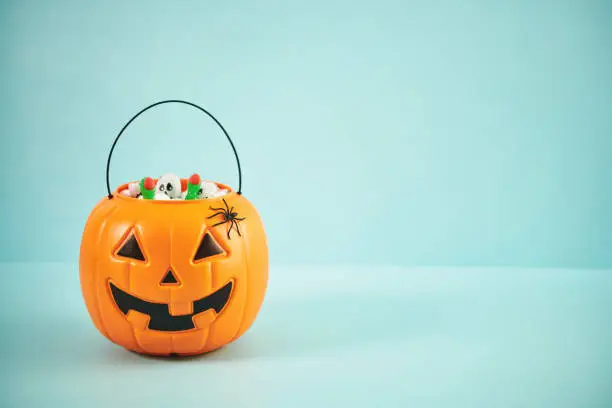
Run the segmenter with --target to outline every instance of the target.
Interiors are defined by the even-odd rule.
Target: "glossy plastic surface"
[[[172,354],[195,355],[216,349],[238,338],[251,326],[264,299],[268,276],[268,250],[263,226],[257,211],[247,199],[233,192],[217,199],[160,201],[135,199],[118,194],[127,184],[120,187],[111,199],[105,197],[95,207],[87,220],[82,239],[79,263],[81,286],[87,309],[97,329],[110,340],[126,348],[140,353],[166,355]],[[141,301],[162,305],[171,316],[185,316],[193,313],[194,302],[218,291],[231,281],[232,289],[226,304],[218,313],[212,308],[192,316],[194,329],[178,331],[159,331],[149,329],[150,315],[134,310],[124,313],[118,305],[111,290],[112,285]],[[194,262],[194,257],[206,233],[210,235],[223,252]],[[144,256],[144,260],[129,258],[119,255],[121,248],[133,234]],[[218,209],[226,205],[243,220],[228,223]],[[173,285],[163,284],[169,270],[179,283]]]

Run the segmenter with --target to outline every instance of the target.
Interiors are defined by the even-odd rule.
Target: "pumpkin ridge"
[[[242,240],[243,249],[245,266],[244,277],[245,281],[248,285],[248,277],[250,269],[249,268],[249,247],[244,245],[244,240]],[[248,289],[245,296],[245,304],[242,315],[242,320],[237,333],[232,340],[233,341],[239,336],[243,333],[243,326],[245,323],[244,317],[247,305],[248,305]],[[244,226],[245,233],[248,229],[246,224]]]
[[[206,339],[202,343],[202,345],[198,351],[198,353],[202,353],[208,347],[208,343],[211,337],[211,333],[214,329],[214,325],[210,325],[206,331]],[[215,262],[208,262],[209,268],[208,267],[209,272],[210,286],[213,289],[215,281],[213,275],[214,277],[214,268]],[[208,226],[204,229],[209,233]],[[229,303],[230,299],[228,298],[226,305]],[[213,237],[214,239],[214,234]]]
[[[247,277],[249,269],[248,268],[248,263],[247,248],[246,250],[244,239],[241,239],[242,252],[241,251],[244,274],[243,280],[245,296],[244,294],[244,301],[238,327],[236,332],[231,338],[230,343],[237,339],[240,335],[242,326],[244,322],[244,317],[247,305],[248,305],[248,291],[247,289],[248,281]]]
[[[82,287],[84,297],[93,291],[93,307],[92,311],[89,311],[96,327],[105,337],[109,339],[108,330],[104,327],[102,319],[101,310],[98,304],[97,293],[94,289],[96,286],[95,282],[97,269],[97,264],[99,261],[97,254],[94,254],[91,258],[90,264],[92,269],[90,284],[86,289]],[[114,208],[108,201],[101,201],[92,211],[88,218],[83,236],[85,237],[89,223],[102,213],[104,217],[108,216]],[[79,265],[80,275],[82,272],[81,265],[84,247],[84,241],[82,239],[80,251],[81,251]],[[101,231],[98,231],[98,235],[94,235],[95,239],[95,244],[98,245],[101,237]]]
[[[112,340],[112,336],[106,327],[102,314],[98,292],[97,287],[97,281],[99,269],[99,257],[98,253],[95,253],[94,258],[94,276],[92,280],[93,292],[94,296],[94,300],[98,314],[101,327],[104,335],[108,338]],[[100,243],[102,235],[105,230],[109,217],[117,211],[119,207],[115,203],[111,210],[105,215],[103,220],[100,226],[98,235],[96,241],[96,246],[100,247]]]
[[[171,225],[169,236],[169,249],[170,247],[169,256],[169,267],[173,270],[177,269],[173,265],[173,239],[174,235],[175,225]],[[174,335],[169,335],[170,351],[172,353],[176,353],[174,342]],[[170,311],[170,305],[173,300],[173,292],[171,289],[168,293],[168,311]]]
[[[136,221],[131,223],[131,225],[126,232],[120,241],[121,242],[128,238],[131,233],[137,242],[146,262],[148,263],[150,258],[148,256],[140,237],[142,231],[137,231],[137,225],[140,224]],[[134,348],[139,352],[145,352],[145,349],[139,344],[134,327],[130,324],[130,333],[133,340]],[[128,277],[128,288],[131,294],[132,290],[132,262],[126,262]]]
[[[142,352],[144,350],[140,344],[139,343],[135,332],[136,328],[134,326],[130,325],[131,330],[130,331],[136,349]],[[128,288],[131,294],[132,293],[132,265],[129,261],[127,264],[128,276]]]
[[[213,239],[222,249],[225,253],[224,257],[229,258],[232,252],[227,244],[217,236],[214,229],[205,224],[204,233],[210,234]],[[207,336],[201,348],[197,353],[202,353],[208,346],[209,341],[213,337],[214,329],[214,325],[211,325],[207,331]],[[213,288],[216,282],[215,279],[216,274],[215,271],[215,266],[217,262],[208,262],[209,267],[210,287]],[[231,299],[228,299],[228,305],[229,303]]]

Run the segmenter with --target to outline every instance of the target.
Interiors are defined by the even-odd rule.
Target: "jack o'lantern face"
[[[194,317],[211,309],[218,315],[223,310],[231,295],[233,284],[233,279],[219,289],[212,293],[193,301],[192,308],[193,312],[181,315],[171,315],[169,304],[165,303],[152,302],[142,299],[119,288],[116,284],[109,280],[110,291],[116,305],[124,315],[128,315],[131,310],[149,316],[148,329],[160,331],[182,331],[195,329]],[[224,254],[224,251],[209,233],[205,233],[193,259],[194,262],[202,261],[208,258]],[[144,262],[145,258],[138,242],[134,235],[130,234],[117,253],[118,257]],[[175,272],[174,273],[170,267],[159,283],[159,287],[175,286],[180,287],[181,283]]]
[[[81,247],[80,267],[81,285],[89,314],[98,330],[112,341],[136,352],[166,355],[170,354],[191,355],[213,350],[235,340],[247,330],[253,322],[263,301],[268,278],[268,252],[263,226],[255,208],[242,196],[232,192],[221,198],[201,200],[139,200],[123,196],[118,192],[126,186],[121,187],[113,199],[103,199],[93,211],[86,224]]]

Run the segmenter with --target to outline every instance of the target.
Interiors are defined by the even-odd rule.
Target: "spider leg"
[[[234,220],[232,221],[234,225],[235,223],[236,228],[236,232],[237,231],[239,236],[241,236],[241,231],[240,233],[238,222]]]
[[[219,215],[223,215],[226,213],[222,212],[218,212],[206,218],[209,219]]]
[[[228,205],[225,199],[223,197],[222,200],[224,203],[227,211],[230,212]]]
[[[245,220],[247,218],[245,217],[240,218],[236,217],[235,217],[234,220],[241,221]]]
[[[224,211],[225,213],[225,209],[221,208],[214,208],[209,206],[210,211],[211,210],[218,211]]]
[[[213,225],[211,226],[213,227],[217,227],[215,226],[221,225],[227,223],[227,221],[225,220],[220,222],[219,222]]]
[[[231,238],[230,234],[232,229],[234,225],[233,222],[230,222],[230,226],[228,230],[227,235],[228,239],[232,239]]]

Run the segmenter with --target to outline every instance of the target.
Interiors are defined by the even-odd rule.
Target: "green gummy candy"
[[[198,198],[199,191],[200,189],[200,185],[194,184],[190,184],[192,183],[188,182],[187,189],[187,193],[185,197],[185,200],[193,200],[197,198]]]
[[[151,200],[154,199],[155,193],[155,188],[151,189],[146,189],[144,185],[144,184],[146,177],[141,179],[140,184],[140,189],[143,199],[147,199]]]

